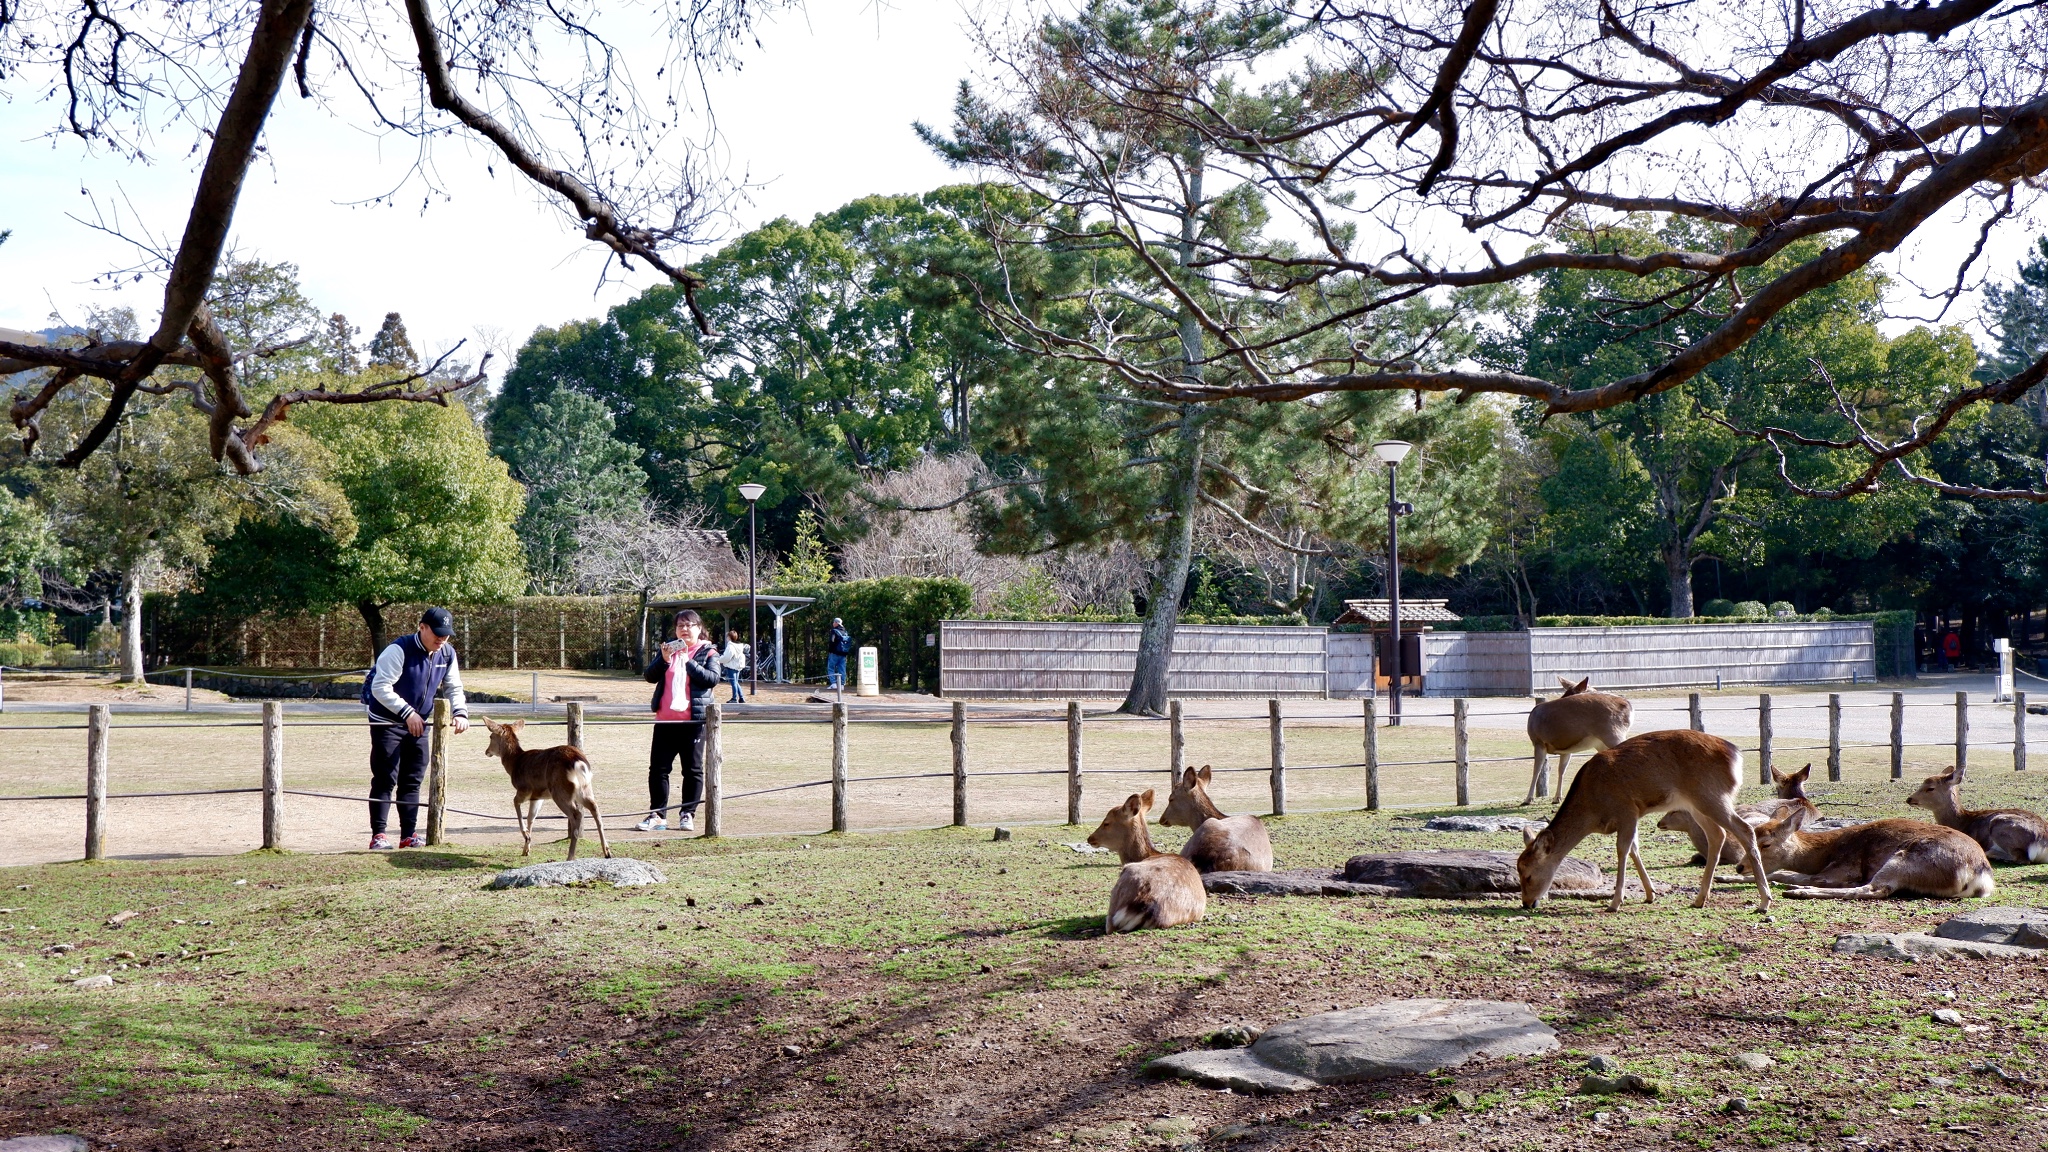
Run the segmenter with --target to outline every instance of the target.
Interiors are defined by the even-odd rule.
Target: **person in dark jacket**
[[[665,643],[643,672],[644,679],[656,685],[651,702],[656,719],[650,752],[648,782],[650,802],[649,815],[634,827],[641,831],[666,831],[671,767],[680,758],[682,787],[677,828],[683,831],[694,831],[694,815],[702,796],[703,772],[699,746],[705,712],[722,677],[717,653],[697,612],[684,609],[674,619],[674,639]]]
[[[427,608],[415,633],[399,638],[384,648],[364,682],[361,696],[371,727],[370,850],[426,847],[425,838],[417,833],[418,800],[429,758],[429,738],[426,725],[437,697],[447,697],[453,713],[453,729],[458,735],[467,729],[466,704],[456,652],[448,640],[454,630],[452,615],[442,607]],[[403,840],[394,845],[386,830],[395,791]]]
[[[853,641],[841,618],[834,618],[828,639],[827,650],[828,688],[843,689],[846,682],[847,660],[853,649]]]

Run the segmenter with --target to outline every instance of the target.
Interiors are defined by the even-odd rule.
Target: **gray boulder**
[[[1355,856],[1348,861],[1341,877],[1348,882],[1377,885],[1398,889],[1404,895],[1433,898],[1520,892],[1515,853],[1477,850],[1410,850]],[[1600,867],[1576,857],[1566,857],[1552,882],[1554,890],[1611,888],[1611,881],[1604,881]]]
[[[2045,954],[2038,949],[1974,940],[1958,940],[1918,933],[1852,933],[1839,936],[1832,949],[1835,953],[1847,955],[1867,955],[1910,962],[1926,957],[1959,956],[1982,959],[2039,959]]]
[[[619,887],[643,886],[666,883],[666,875],[652,864],[638,860],[622,858],[591,858],[534,864],[501,872],[485,886],[491,890],[576,886],[601,883]]]
[[[1304,1091],[1319,1087],[1318,1081],[1276,1068],[1259,1059],[1247,1048],[1217,1050],[1195,1050],[1160,1058],[1147,1064],[1144,1070],[1151,1075],[1189,1080],[1208,1087],[1226,1089],[1247,1094],[1280,1094]]]
[[[1462,1064],[1473,1058],[1533,1055],[1557,1049],[1556,1033],[1525,1005],[1513,1002],[1411,999],[1325,1013],[1271,1027],[1246,1051],[1272,1067],[1322,1083],[1349,1083],[1401,1075],[1428,1073]]]
[[[1423,826],[1426,831],[1490,833],[1505,832],[1519,832],[1526,828],[1537,832],[1547,826],[1547,821],[1514,816],[1490,816],[1450,815],[1432,818]]]
[[[1975,941],[2035,949],[2048,948],[2048,911],[2028,908],[1996,906],[1970,910],[1948,920],[1933,931],[1935,936],[1950,940]]]
[[[0,1140],[0,1152],[89,1152],[89,1144],[85,1138],[74,1135],[36,1135]]]
[[[1345,880],[1341,872],[1324,869],[1291,869],[1265,872],[1239,871],[1221,871],[1204,874],[1204,887],[1211,893],[1237,895],[1276,896],[1399,896],[1408,894],[1400,890],[1382,885],[1356,883]]]

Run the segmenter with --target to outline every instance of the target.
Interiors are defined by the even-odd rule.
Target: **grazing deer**
[[[1721,738],[1688,730],[1656,731],[1629,739],[1593,756],[1582,769],[1555,815],[1539,834],[1524,828],[1525,848],[1517,864],[1524,907],[1539,906],[1565,856],[1589,834],[1614,834],[1617,842],[1616,884],[1608,912],[1617,911],[1622,903],[1627,870],[1632,862],[1642,881],[1646,903],[1654,902],[1654,891],[1637,849],[1638,823],[1644,817],[1674,810],[1689,811],[1707,832],[1707,859],[1717,861],[1724,838],[1734,838],[1750,861],[1757,861],[1756,832],[1736,814],[1733,801],[1741,783],[1742,759],[1738,747]],[[1708,863],[1693,906],[1703,908],[1710,894],[1715,865]],[[1758,912],[1767,911],[1771,900],[1768,884],[1757,870]]]
[[[2033,812],[2021,809],[1968,810],[1960,807],[1959,786],[1965,782],[1965,767],[1955,766],[1940,774],[1927,778],[1906,803],[1930,810],[1940,825],[1963,832],[1979,844],[1992,862],[2017,864],[2038,863],[2048,859],[2048,820]]]
[[[1813,769],[1811,763],[1796,773],[1785,774],[1772,767],[1770,771],[1776,791],[1776,798],[1758,803],[1737,805],[1737,813],[1754,828],[1788,812],[1807,800],[1803,787]],[[1684,832],[1692,842],[1698,854],[1691,863],[1705,863],[1706,837],[1698,822],[1685,812],[1673,811],[1665,815],[1656,826],[1661,830]],[[1741,863],[1740,850],[1734,843],[1724,840],[1719,861],[1722,866]]]
[[[1168,802],[1159,818],[1162,825],[1188,827],[1193,831],[1180,853],[1202,873],[1221,871],[1269,871],[1273,864],[1273,854],[1267,830],[1259,818],[1252,815],[1225,816],[1210,799],[1205,788],[1213,776],[1207,764],[1200,769],[1186,769],[1173,785]]]
[[[1557,796],[1564,796],[1566,773],[1572,753],[1583,751],[1603,751],[1615,747],[1628,738],[1632,711],[1631,703],[1622,697],[1589,690],[1589,677],[1575,683],[1560,678],[1563,693],[1558,698],[1536,704],[1530,711],[1526,730],[1534,748],[1534,768],[1529,790],[1522,804],[1531,804],[1546,782],[1547,754],[1559,755]]]
[[[1817,810],[1805,803],[1755,830],[1757,843],[1770,878],[1788,885],[1783,894],[1794,899],[1881,899],[1902,892],[1948,899],[1989,896],[1996,890],[1989,862],[1975,840],[1955,829],[1920,820],[1886,819],[1835,830],[1804,832],[1802,826]]]
[[[568,859],[576,859],[583,816],[586,811],[595,825],[604,858],[612,856],[591,786],[592,774],[586,753],[571,744],[540,750],[523,750],[518,739],[524,720],[502,724],[483,717],[490,734],[486,755],[501,759],[515,790],[514,808],[524,842],[522,856],[530,855],[532,831],[540,798],[547,795],[567,818],[570,844]]]
[[[1189,861],[1179,855],[1156,851],[1149,837],[1146,820],[1154,800],[1153,790],[1148,790],[1109,810],[1099,827],[1088,838],[1088,844],[1113,850],[1124,863],[1112,891],[1104,930],[1109,933],[1171,927],[1200,921],[1206,909],[1206,893],[1199,873]]]

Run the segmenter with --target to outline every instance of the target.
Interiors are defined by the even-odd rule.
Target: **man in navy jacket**
[[[415,633],[393,641],[383,650],[365,681],[361,698],[371,726],[370,850],[425,847],[425,838],[416,831],[419,793],[430,757],[427,721],[436,697],[445,696],[450,702],[456,734],[467,729],[466,703],[455,651],[448,641],[454,630],[452,615],[442,607],[427,608]],[[386,830],[395,790],[403,839],[395,846]]]

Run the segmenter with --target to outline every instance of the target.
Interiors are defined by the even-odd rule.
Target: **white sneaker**
[[[691,812],[684,812],[679,815],[677,826],[678,831],[692,831],[695,829],[694,816]]]
[[[644,832],[668,830],[666,820],[660,816],[651,814],[635,825],[635,830]],[[686,815],[684,819],[686,828],[688,819]]]

